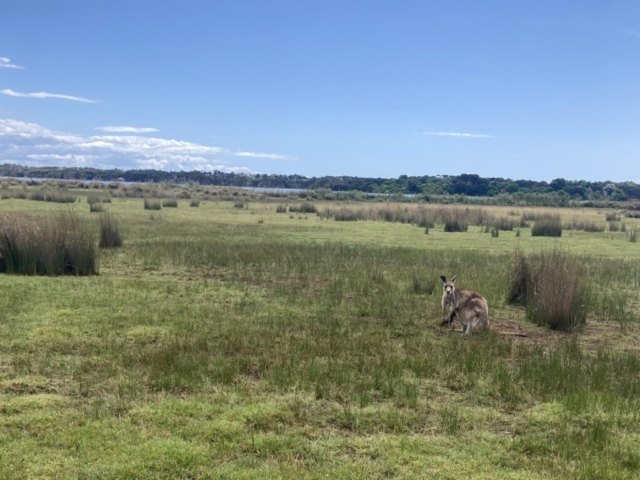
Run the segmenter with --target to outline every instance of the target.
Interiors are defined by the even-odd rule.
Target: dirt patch
[[[593,352],[600,350],[635,352],[640,352],[640,328],[634,325],[623,328],[616,322],[589,319],[585,325],[573,333],[554,331],[508,319],[491,320],[491,330],[495,333],[511,338],[519,342],[553,345],[557,342],[570,339],[575,334],[582,349]]]
[[[524,340],[533,341],[547,340],[558,332],[544,331],[539,330],[534,326],[524,326],[514,320],[510,320],[491,320],[491,325],[490,327],[493,332],[498,334]]]

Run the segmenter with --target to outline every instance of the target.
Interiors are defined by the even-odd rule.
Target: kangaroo
[[[458,276],[454,276],[448,281],[444,275],[440,277],[443,283],[442,312],[442,319],[441,326],[450,325],[454,320],[461,324],[465,333],[470,336],[473,328],[480,322],[487,328],[489,328],[488,311],[488,305],[485,299],[479,294],[473,291],[466,289],[456,289],[454,283]],[[451,309],[447,318],[444,317],[447,306]]]

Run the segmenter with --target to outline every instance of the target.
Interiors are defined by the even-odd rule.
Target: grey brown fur
[[[451,324],[454,320],[461,324],[466,334],[471,334],[472,330],[478,323],[482,323],[486,328],[489,328],[488,311],[488,305],[485,299],[479,294],[471,290],[465,289],[456,289],[454,283],[457,277],[455,276],[448,281],[445,276],[440,276],[443,283],[442,312],[442,320],[441,325]],[[445,310],[450,307],[450,312],[445,319]]]

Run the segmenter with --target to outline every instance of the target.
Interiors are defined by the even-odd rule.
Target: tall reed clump
[[[147,210],[160,210],[162,209],[162,205],[160,201],[154,200],[145,199],[144,202],[144,209]]]
[[[90,203],[89,205],[91,214],[92,213],[99,212],[103,212],[104,210],[104,208],[102,204],[98,203]]]
[[[569,331],[584,323],[591,307],[590,300],[590,288],[583,265],[580,260],[561,250],[553,250],[526,256],[517,250],[509,270],[506,300],[510,304],[518,303],[525,306],[527,317],[537,324],[547,326],[551,329]]]
[[[636,227],[634,226],[630,231],[628,237],[629,242],[635,243],[637,242],[638,232],[638,227]]]
[[[81,222],[75,213],[69,211],[45,218],[31,217],[15,214],[7,214],[0,217],[0,272],[28,275],[86,275],[97,274],[97,252],[95,238],[85,223]]]
[[[532,236],[540,236],[557,237],[561,237],[563,229],[561,219],[559,215],[546,215],[536,220],[531,230]]]
[[[162,202],[163,207],[168,208],[176,208],[178,207],[178,203],[177,199],[167,199]]]
[[[100,248],[117,248],[123,246],[123,235],[118,220],[110,212],[106,211],[100,215],[100,239],[99,244]]]
[[[610,221],[616,222],[620,220],[620,215],[615,212],[611,213],[606,213],[605,215],[606,221]]]

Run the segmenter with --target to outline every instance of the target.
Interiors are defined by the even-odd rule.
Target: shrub
[[[81,222],[75,214],[69,211],[46,218],[40,218],[15,215],[6,215],[0,218],[0,272],[29,275],[89,275],[97,273],[97,255],[95,239],[85,224]]]
[[[163,207],[170,208],[176,208],[178,207],[178,203],[177,199],[167,199],[162,202]]]
[[[531,230],[532,236],[540,236],[557,237],[561,237],[562,233],[562,225],[561,220],[559,215],[547,215],[543,217],[536,220]]]
[[[101,248],[115,248],[123,246],[123,237],[118,220],[108,211],[100,214],[100,240],[99,244]]]
[[[160,210],[162,209],[162,205],[160,201],[145,199],[144,202],[144,209],[147,210]]]
[[[190,207],[199,207],[200,205],[200,201],[196,199],[192,199],[190,202]]]
[[[104,207],[99,203],[91,203],[90,205],[89,203],[91,213],[99,212],[103,212],[104,211]]]
[[[547,326],[555,330],[572,330],[585,322],[590,308],[590,290],[582,264],[579,259],[559,250],[555,250],[548,252],[543,252],[526,258],[521,252],[517,251],[511,267],[507,292],[507,303],[520,303],[525,305],[528,318],[538,324]]]

